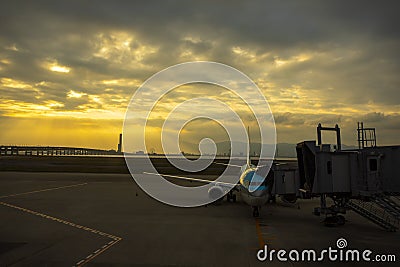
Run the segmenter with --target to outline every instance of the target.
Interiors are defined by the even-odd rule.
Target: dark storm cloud
[[[275,123],[279,125],[279,124],[294,125],[300,125],[304,123],[304,118],[302,118],[301,114],[300,116],[289,112],[284,112],[286,113],[275,113],[274,116]]]
[[[109,85],[100,83],[104,80],[119,79],[135,79],[142,82],[155,72],[165,67],[197,58],[225,63],[238,68],[255,80],[263,79],[274,84],[265,90],[267,95],[276,96],[282,88],[299,87],[307,97],[311,95],[327,110],[358,105],[378,104],[392,111],[400,104],[399,90],[400,78],[398,74],[400,70],[399,29],[400,21],[398,1],[370,2],[362,1],[131,1],[9,1],[2,4],[0,11],[0,61],[0,78],[8,78],[30,84],[34,89],[2,87],[0,99],[10,99],[40,104],[52,100],[65,104],[58,109],[70,110],[88,107],[101,108],[106,106],[92,101],[89,95],[102,95],[105,100],[112,100],[112,93],[128,98],[137,86],[122,84]],[[320,120],[329,123],[339,120],[344,123],[345,114],[312,115],[287,112],[301,95],[278,99],[288,107],[285,111],[278,111],[276,119],[278,125],[308,125]],[[131,51],[155,49],[140,60],[116,48],[104,56],[97,56],[103,45],[114,46],[114,32],[130,33],[134,39],[129,44]],[[72,69],[68,74],[48,71],[42,64],[55,60],[60,65]],[[67,98],[71,90],[87,94],[80,98]],[[384,120],[393,123],[398,122],[394,115],[385,115]],[[383,110],[368,110],[370,114],[385,114]],[[296,58],[304,53],[310,57],[303,61]],[[289,63],[278,67],[277,60]],[[234,48],[242,53],[235,53]]]
[[[215,1],[193,1],[189,2],[175,1],[99,1],[95,3],[87,1],[14,1],[2,4],[0,31],[15,40],[20,40],[22,44],[29,43],[30,38],[45,38],[51,33],[91,32],[97,29],[115,29],[132,30],[140,34],[144,38],[155,41],[174,42],[175,38],[187,33],[206,34],[211,38],[237,40],[238,43],[259,44],[290,47],[294,45],[305,44],[316,46],[325,41],[345,41],[337,38],[367,35],[377,38],[399,38],[397,27],[400,21],[396,11],[397,1],[387,1],[380,3],[369,3],[363,1],[232,1],[228,3]]]

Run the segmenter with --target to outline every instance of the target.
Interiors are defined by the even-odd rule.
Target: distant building
[[[119,136],[119,141],[118,146],[117,153],[122,153],[122,132]]]

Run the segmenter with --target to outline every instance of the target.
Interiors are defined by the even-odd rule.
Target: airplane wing
[[[243,166],[238,165],[230,164],[223,163],[213,162],[215,164],[222,165],[226,166],[237,167],[241,168]]]
[[[213,162],[215,164],[228,166],[241,168],[244,167],[239,165],[229,164],[223,163]],[[258,168],[267,167],[265,166],[270,166],[273,164],[267,164],[256,166],[252,164],[250,165]],[[281,165],[286,164],[288,163],[278,163],[275,165]]]
[[[236,165],[232,164],[221,163],[213,162],[215,164],[223,165],[228,166],[242,168],[243,166]],[[261,168],[263,167],[270,166],[270,164],[268,165],[268,164],[257,166],[256,166],[252,164],[251,167],[252,167],[256,168],[254,167]],[[286,164],[285,162],[284,164]]]
[[[179,179],[183,180],[200,182],[205,183],[212,183],[221,186],[227,186],[231,187],[233,184],[233,186],[237,186],[237,184],[232,183],[215,181],[203,179],[189,177],[172,175],[163,174],[147,172],[143,172],[143,174],[152,175],[164,176],[170,178]]]

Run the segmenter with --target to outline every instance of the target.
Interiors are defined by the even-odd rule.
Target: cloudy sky
[[[258,86],[268,100],[276,122],[278,142],[294,143],[307,139],[315,139],[315,128],[318,122],[330,127],[337,123],[341,126],[343,143],[351,145],[356,143],[356,121],[364,121],[367,126],[377,128],[378,144],[397,144],[400,133],[400,45],[400,20],[397,1],[282,1],[95,1],[9,1],[1,5],[0,14],[0,144],[63,145],[115,149],[127,106],[132,95],[139,86],[153,74],[174,64],[198,60],[207,60],[227,64],[247,74]],[[216,90],[201,86],[194,89],[181,89],[184,97],[191,98],[193,94],[211,95]],[[191,140],[207,135],[208,127],[190,126]],[[178,91],[163,98],[170,107],[177,105],[183,98]]]

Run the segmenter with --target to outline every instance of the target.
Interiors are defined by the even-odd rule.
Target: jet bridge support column
[[[348,198],[343,190],[337,192],[333,191],[333,186],[330,190],[326,189],[321,192],[320,199],[320,207],[314,208],[314,214],[318,216],[322,214],[326,216],[324,221],[326,225],[342,225],[345,223],[345,219],[341,214],[346,214],[346,203],[348,202]],[[337,123],[334,127],[322,127],[320,122],[317,127],[317,145],[320,151],[324,151],[324,147],[322,141],[322,131],[334,131],[336,134],[336,151],[341,151],[341,140],[340,129]],[[328,160],[326,170],[328,174],[332,175],[332,160]],[[334,204],[328,207],[326,200],[327,197],[329,197],[333,200]],[[323,153],[336,153],[329,150]],[[317,157],[322,155],[317,153]]]
[[[340,129],[337,123],[334,128],[330,127],[322,127],[321,123],[319,123],[317,129],[317,137],[318,141],[317,145],[320,146],[322,145],[322,131],[334,131],[336,132],[337,146],[337,150],[341,151],[341,142]]]

